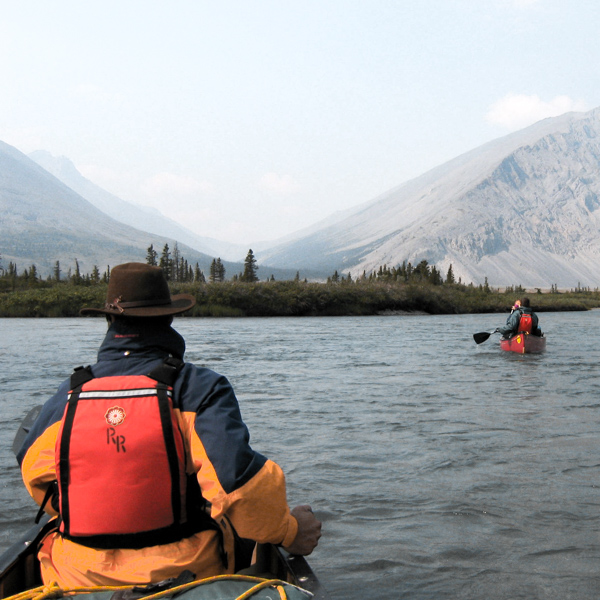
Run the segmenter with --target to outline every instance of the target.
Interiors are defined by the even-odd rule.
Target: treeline
[[[480,286],[464,285],[433,285],[426,283],[393,283],[374,280],[350,283],[310,283],[303,280],[252,282],[230,281],[212,283],[170,282],[172,293],[188,293],[195,296],[197,303],[185,316],[207,317],[325,316],[366,315],[406,313],[450,314],[507,312],[515,299],[515,292],[484,291]],[[87,286],[64,282],[47,288],[26,288],[0,294],[0,317],[76,317],[82,307],[98,307],[104,304],[107,286],[103,283]],[[534,309],[539,312],[550,311],[584,310],[600,307],[600,292],[570,292],[559,294],[532,294],[531,298]]]
[[[68,283],[78,286],[92,286],[108,282],[110,275],[110,265],[101,272],[98,266],[94,265],[91,273],[82,273],[77,258],[73,267],[69,267],[66,272],[62,269],[60,261],[56,260],[51,274],[44,279],[39,276],[37,267],[32,265],[20,272],[17,265],[11,261],[5,270],[2,266],[0,255],[0,291],[40,287],[48,287],[60,283]],[[153,243],[147,248],[146,259],[147,264],[161,267],[168,281],[178,283],[207,283],[207,278],[197,262],[192,266],[179,250],[176,242],[171,252],[168,244],[164,245],[160,255],[154,248]],[[230,278],[235,281],[254,282],[259,280],[257,275],[258,265],[251,248],[245,258],[243,271]],[[226,281],[226,269],[220,257],[212,260],[209,270],[208,282],[213,283]]]
[[[513,286],[501,291],[492,289],[487,282],[478,286],[455,280],[452,265],[444,275],[435,267],[423,260],[413,267],[410,262],[391,268],[384,265],[370,273],[353,279],[350,275],[340,275],[336,272],[323,283],[310,283],[301,279],[298,271],[294,280],[277,281],[271,276],[260,282],[258,268],[252,249],[248,251],[242,271],[227,280],[221,259],[213,259],[207,279],[197,264],[192,266],[180,254],[175,243],[172,253],[166,244],[160,255],[150,245],[145,262],[163,267],[173,293],[191,293],[197,298],[197,305],[186,315],[197,316],[279,316],[368,315],[399,312],[419,312],[433,314],[504,312],[526,291],[520,286]],[[83,306],[102,306],[111,270],[109,266],[102,272],[95,266],[90,274],[81,273],[77,262],[64,274],[57,260],[53,274],[44,280],[38,277],[35,265],[19,273],[15,264],[0,270],[0,317],[76,317]],[[535,311],[585,310],[600,307],[600,293],[580,286],[567,293],[559,293],[555,285],[546,295],[539,290],[530,296]]]
[[[429,265],[428,260],[422,260],[415,267],[409,262],[405,261],[399,266],[390,268],[386,265],[381,266],[376,270],[367,274],[365,270],[358,279],[360,281],[379,281],[412,283],[429,283],[433,285],[452,284],[462,284],[461,279],[457,282],[455,278],[452,265],[450,265],[444,277],[435,265]],[[351,274],[341,275],[336,270],[332,276],[328,278],[328,282],[334,283],[341,282],[352,282]]]

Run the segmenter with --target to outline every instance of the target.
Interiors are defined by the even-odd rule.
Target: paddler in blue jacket
[[[290,509],[287,503],[285,477],[279,465],[250,448],[248,430],[242,420],[236,396],[227,379],[211,370],[182,362],[186,342],[171,326],[174,315],[192,308],[196,299],[186,294],[171,296],[162,269],[139,263],[128,263],[112,268],[105,307],[81,309],[82,314],[105,314],[110,326],[84,387],[75,388],[72,380],[65,381],[45,405],[17,455],[24,482],[35,501],[54,517],[63,506],[75,533],[68,536],[63,513],[57,528],[48,533],[38,551],[44,583],[57,582],[61,587],[152,583],[175,577],[187,569],[199,578],[232,573],[246,566],[237,550],[257,542],[280,544],[292,554],[310,555],[321,537],[321,525],[307,504]],[[171,387],[164,386],[169,408],[164,426],[157,428],[136,400],[133,382],[163,386],[147,376],[174,363],[180,370]],[[159,517],[171,518],[170,507],[178,514],[174,527],[148,528],[137,535],[136,528],[144,530],[144,514],[154,518],[159,505],[167,506]],[[155,428],[161,443],[149,460],[148,448],[136,452],[135,440]],[[75,401],[93,416],[73,421],[69,434],[65,434],[66,406]],[[158,479],[158,462],[168,454],[171,458],[171,484]],[[152,490],[143,507],[135,506],[136,486],[143,484]],[[74,443],[91,451],[61,454],[56,448],[71,448]],[[100,433],[93,439],[85,430],[91,420]],[[105,452],[106,460],[91,459],[94,451]],[[99,492],[85,494],[86,481]],[[106,469],[105,461],[125,468]],[[166,422],[174,433],[164,434]],[[100,402],[109,402],[97,411]],[[101,401],[94,394],[108,397]],[[78,472],[79,483],[72,480]]]
[[[513,307],[504,327],[497,328],[497,332],[501,333],[506,338],[512,337],[521,331],[526,331],[532,335],[541,336],[542,332],[539,327],[539,321],[537,316],[532,310],[530,306],[530,301],[528,297],[524,297],[516,301]]]

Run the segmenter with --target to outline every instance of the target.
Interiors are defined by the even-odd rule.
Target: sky
[[[154,207],[199,235],[240,244],[276,239],[316,223],[336,212],[355,207],[481,144],[550,116],[600,107],[600,3],[595,0],[147,0],[18,0],[0,0],[0,139],[26,153],[41,149],[70,159],[84,176],[113,194],[135,204]]]

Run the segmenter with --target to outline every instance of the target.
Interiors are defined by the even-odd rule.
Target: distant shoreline
[[[229,281],[214,283],[183,283],[171,285],[172,293],[187,293],[195,296],[197,304],[183,316],[192,317],[226,317],[235,318],[252,317],[353,316],[412,316],[434,314],[508,313],[515,300],[525,295],[523,290],[498,291],[470,285],[454,284],[439,285],[377,281],[367,282],[312,283],[297,281],[243,282]],[[14,318],[78,317],[80,308],[104,306],[107,284],[81,285],[63,282],[50,286],[0,291],[0,318]],[[580,311],[600,308],[600,292],[587,290],[562,293],[544,293],[538,292],[527,294],[535,312]]]

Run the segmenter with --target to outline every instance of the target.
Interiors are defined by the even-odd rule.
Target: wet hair
[[[530,301],[528,297],[524,297],[520,300],[522,308],[523,307],[530,307]]]

